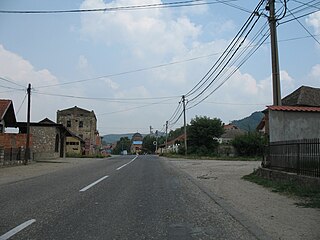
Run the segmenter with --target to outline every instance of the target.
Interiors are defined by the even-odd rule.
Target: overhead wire
[[[297,19],[295,15],[292,13],[290,9],[287,10],[290,12],[290,13],[299,24],[315,41],[320,45],[320,41],[312,35],[312,33],[298,20],[300,19]]]
[[[225,63],[219,65],[220,68],[216,68],[216,70],[211,73],[207,79],[207,80],[211,80],[209,84],[204,88],[195,96],[190,100],[189,101],[191,102],[195,100],[200,97],[203,93],[207,91],[214,82],[222,73],[227,71],[227,68],[226,68],[232,59],[245,41],[255,25],[258,22],[259,18],[259,16],[254,23],[250,28],[249,30],[240,42],[239,44],[232,53],[228,59],[226,59]],[[213,73],[214,75],[216,71],[217,73],[212,80]]]
[[[82,9],[60,10],[0,10],[0,13],[11,14],[50,14],[73,13],[82,13],[103,12],[123,11],[134,10],[145,10],[159,8],[168,8],[185,7],[189,7],[202,5],[219,4],[226,2],[231,2],[235,0],[226,0],[222,1],[218,0],[213,1],[195,0],[188,0],[186,1],[182,1],[163,3],[150,4],[132,5],[128,6],[108,7],[104,8],[86,9]]]
[[[210,79],[215,72],[224,68],[222,66],[225,61],[228,61],[228,57],[230,60],[235,54],[235,53],[234,49],[238,50],[241,46],[241,44],[237,48],[237,45],[241,39],[242,36],[246,31],[256,15],[257,12],[261,6],[263,2],[264,1],[260,1],[260,2],[254,10],[246,21],[233,39],[222,54],[200,81],[188,92],[184,96],[188,97],[194,94],[202,88]],[[205,90],[208,86],[208,84],[197,96],[193,98],[193,100],[200,96]],[[231,55],[231,58],[229,56]],[[213,83],[209,84],[210,85]]]

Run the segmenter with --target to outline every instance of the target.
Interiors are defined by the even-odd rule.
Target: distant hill
[[[127,138],[131,139],[134,133],[127,133],[123,134],[108,134],[103,136],[103,141],[110,144],[115,142],[119,141],[121,137],[129,137]]]
[[[243,130],[250,131],[255,131],[256,127],[257,127],[261,120],[264,116],[265,115],[261,112],[255,112],[251,114],[251,115],[240,120],[235,120],[231,122],[234,125]]]

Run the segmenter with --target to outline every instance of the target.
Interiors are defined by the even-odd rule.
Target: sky
[[[272,104],[272,84],[271,55],[268,22],[269,12],[265,10],[266,0],[257,11],[246,35],[241,35],[233,50],[209,79],[205,78],[210,69],[214,66],[249,18],[260,1],[231,0],[183,1],[185,6],[172,6],[178,1],[142,0],[75,0],[71,1],[57,0],[0,0],[0,69],[0,99],[12,99],[18,121],[26,121],[27,110],[26,90],[29,82],[32,86],[31,97],[31,122],[38,122],[45,118],[56,121],[56,111],[76,106],[95,112],[100,135],[135,132],[148,133],[151,125],[153,130],[163,131],[168,120],[168,131],[183,126],[181,96],[186,95],[186,116],[188,124],[194,116],[206,116],[212,118],[219,118],[226,124],[233,120],[241,119]],[[320,1],[304,0],[288,0],[285,9],[284,0],[276,1],[279,60],[282,98],[303,85],[320,88]],[[107,11],[51,13],[8,13],[2,11],[27,11],[80,10],[105,9]]]

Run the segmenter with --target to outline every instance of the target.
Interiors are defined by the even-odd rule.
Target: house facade
[[[30,125],[30,134],[32,138],[31,145],[30,144],[31,152],[31,159],[35,160],[48,159],[53,159],[61,157],[65,157],[66,151],[66,141],[67,137],[73,135],[61,124],[57,124],[47,118],[37,123],[31,122]],[[18,122],[16,127],[19,127],[19,134],[26,134],[27,130],[27,122]]]
[[[57,111],[57,124],[61,124],[67,128],[71,132],[76,136],[80,138],[84,141],[84,153],[87,155],[92,154],[96,154],[99,150],[99,146],[97,146],[97,138],[99,134],[97,130],[97,119],[94,111],[89,111],[76,106],[74,107]]]
[[[131,152],[133,153],[137,153],[141,152],[143,141],[143,136],[139,133],[135,133],[132,137]]]
[[[269,132],[269,136],[270,142],[286,141],[306,139],[311,139],[320,138],[320,107],[312,107],[290,106],[268,106]]]
[[[265,116],[257,127],[257,131],[263,132],[269,137],[269,141],[272,142],[296,140],[318,138],[320,138],[320,88],[314,88],[306,86],[302,86],[281,100],[282,101],[282,106],[268,106],[264,112]]]

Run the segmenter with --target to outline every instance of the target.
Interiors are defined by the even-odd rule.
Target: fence
[[[21,164],[23,161],[25,156],[25,152],[24,148],[6,148],[0,147],[0,166],[11,165]]]
[[[268,167],[272,168],[292,172],[302,175],[310,176],[315,177],[320,177],[320,139],[305,139],[303,140],[299,140],[279,142],[273,142],[269,144],[267,159],[268,159]]]

